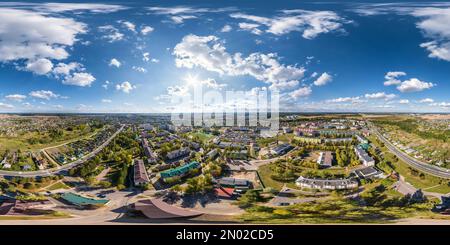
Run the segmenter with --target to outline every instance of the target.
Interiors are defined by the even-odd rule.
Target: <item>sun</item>
[[[185,78],[184,80],[187,86],[195,86],[199,84],[198,76],[196,75],[188,74]]]

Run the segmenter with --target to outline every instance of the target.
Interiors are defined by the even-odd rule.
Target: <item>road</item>
[[[396,190],[404,195],[410,194],[411,195],[415,193],[418,189],[413,186],[405,180],[403,176],[400,176],[400,179],[393,185]],[[450,193],[444,194],[432,192],[430,192],[422,190],[424,194],[423,195],[437,197],[435,198],[441,199],[442,196],[449,196]]]
[[[446,179],[450,179],[450,170],[445,168],[443,168],[423,162],[420,161],[408,155],[400,150],[388,141],[376,128],[372,126],[372,130],[377,136],[385,145],[388,149],[400,159],[410,166],[411,167],[423,172],[437,177]]]
[[[75,161],[62,166],[57,167],[45,170],[31,171],[8,171],[0,170],[0,176],[17,177],[42,177],[54,175],[70,169],[82,164],[96,155],[104,148],[123,130],[125,126],[123,124],[120,129],[119,129],[109,138],[101,145],[91,152],[79,159]]]

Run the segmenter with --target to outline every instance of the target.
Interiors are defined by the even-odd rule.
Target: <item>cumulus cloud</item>
[[[419,103],[433,103],[434,101],[434,100],[430,98],[426,98],[421,100],[420,99]]]
[[[450,8],[448,3],[391,3],[389,4],[365,4],[357,8],[355,11],[362,15],[374,15],[394,13],[402,15],[407,15],[419,18],[420,20],[416,23],[416,27],[421,30],[425,37],[431,40],[420,44],[420,47],[425,48],[429,53],[429,57],[443,60],[450,61],[450,26],[446,23],[450,23]]]
[[[257,28],[261,25],[258,24],[250,23],[243,22],[245,23],[239,23],[239,28],[243,30],[249,31],[254,34],[259,35],[261,35],[263,32],[259,29]]]
[[[130,93],[134,88],[135,90],[136,86],[131,84],[130,82],[126,81],[124,82],[116,85],[116,90],[117,90],[121,91],[125,93]]]
[[[150,56],[149,52],[146,52],[141,55],[143,56],[142,60],[146,62],[150,61]]]
[[[333,99],[328,100],[325,102],[332,103],[344,103],[348,102],[353,103],[358,103],[363,101],[360,96],[355,96],[357,97],[341,97]]]
[[[398,103],[403,104],[409,104],[409,100],[407,99],[403,99],[398,101],[400,102]]]
[[[365,98],[370,99],[378,99],[391,100],[395,98],[397,96],[394,94],[387,94],[384,92],[376,92],[378,93],[366,94],[365,93]]]
[[[57,76],[62,75],[66,76],[70,74],[73,71],[80,70],[84,70],[83,65],[79,63],[75,62],[71,62],[67,64],[65,63],[59,63],[54,67],[52,72]]]
[[[416,78],[411,78],[411,79],[404,81],[399,85],[398,84],[397,89],[401,92],[415,92],[422,91],[428,89],[429,89],[435,86],[435,84],[429,82],[425,82],[420,80]]]
[[[143,28],[142,26],[141,33],[142,35],[146,35],[149,34],[154,31],[154,28],[150,26],[144,26]]]
[[[118,68],[121,66],[121,62],[115,58],[114,58],[110,60],[109,66],[114,66]]]
[[[112,103],[112,100],[108,99],[102,99],[101,102],[104,103]]]
[[[438,8],[429,7],[425,8],[419,8],[413,11],[412,15],[417,17],[424,18],[424,19],[417,23],[417,27],[423,31],[426,37],[433,39],[433,41],[422,43],[420,46],[428,50],[430,54],[429,53],[429,57],[450,61],[450,25],[447,24],[450,23],[450,8]]]
[[[307,97],[312,93],[312,89],[309,87],[303,87],[298,89],[297,89],[289,93],[289,94],[292,98],[297,99],[303,97]]]
[[[387,72],[385,76],[386,81],[384,83],[385,86],[396,85],[400,84],[401,82],[402,81],[398,79],[398,77],[407,75],[405,74],[407,73],[400,71],[389,71],[391,72]]]
[[[136,25],[133,23],[129,21],[117,21],[120,23],[127,29],[130,31],[132,31],[132,32],[136,33]]]
[[[34,61],[31,61],[29,60],[26,65],[26,70],[27,70],[39,75],[44,75],[48,73],[52,70],[53,66],[53,63],[49,60],[45,58],[41,58]]]
[[[172,54],[176,56],[175,62],[177,67],[184,67],[189,68],[200,67],[209,71],[217,72],[222,75],[236,76],[241,75],[248,75],[267,83],[280,83],[299,79],[303,77],[305,70],[303,67],[298,67],[295,65],[285,65],[279,63],[277,54],[273,53],[266,54],[258,53],[252,53],[246,57],[242,57],[241,53],[230,54],[216,36],[198,36],[190,34],[184,37],[175,47]]]
[[[49,90],[39,90],[37,91],[33,91],[29,93],[30,96],[35,98],[48,100],[60,97],[60,95],[56,94],[53,92]]]
[[[13,105],[0,102],[0,109],[12,109],[15,107]]]
[[[20,9],[2,8],[0,12],[0,41],[0,62],[6,62],[24,59],[30,62],[36,61],[40,59],[55,59],[57,60],[66,59],[69,55],[66,49],[74,45],[77,40],[77,35],[86,33],[86,24],[77,22],[70,18],[54,17],[47,16],[41,13]]]
[[[314,81],[314,85],[318,86],[322,86],[327,84],[328,83],[332,81],[332,76],[325,72],[323,73]]]
[[[440,103],[434,102],[436,103],[431,103],[430,106],[439,107],[445,109],[449,109],[450,107],[450,102],[438,102]]]
[[[221,32],[230,32],[232,29],[233,28],[229,25],[224,25],[221,30]]]
[[[108,40],[108,42],[112,43],[124,39],[124,34],[120,33],[118,29],[111,25],[104,25],[106,26],[102,26],[98,27],[99,31],[103,33],[102,38]]]
[[[89,86],[96,80],[94,76],[93,77],[90,73],[82,72],[75,72],[71,75],[66,76],[62,83],[68,85],[80,86],[82,87]]]
[[[148,72],[147,71],[145,68],[137,66],[133,66],[132,69],[139,72],[144,73]]]
[[[229,16],[236,19],[243,19],[247,21],[251,21],[260,25],[264,25],[266,27],[265,32],[280,36],[294,31],[302,33],[302,37],[306,39],[313,39],[320,34],[338,30],[341,30],[342,25],[349,22],[349,21],[341,17],[332,11],[312,11],[297,9],[292,10],[284,10],[281,15],[270,18],[240,13],[234,13]],[[255,34],[259,33],[260,29],[251,28],[247,25],[240,25],[241,29],[248,30]],[[246,27],[248,28],[241,28]]]
[[[26,99],[27,96],[26,95],[18,94],[13,94],[5,96],[6,99],[19,102],[24,101],[22,100]]]
[[[386,73],[385,77],[386,81],[384,83],[385,86],[396,85],[397,90],[401,92],[415,92],[422,91],[426,89],[429,89],[437,85],[432,83],[422,81],[416,78],[413,78],[406,80],[403,81],[399,79],[400,76],[404,76],[407,74],[404,72],[400,71],[396,71],[394,72],[390,72]]]

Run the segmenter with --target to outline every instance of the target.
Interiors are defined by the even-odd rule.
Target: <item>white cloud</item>
[[[420,81],[419,79],[415,78],[411,78],[411,79],[404,81],[399,85],[398,84],[397,89],[401,92],[415,92],[422,91],[426,89],[429,89],[435,86],[435,84],[428,82]]]
[[[185,96],[189,94],[189,88],[186,86],[170,86],[167,88],[167,92],[169,96]]]
[[[49,60],[45,58],[43,58],[33,61],[29,60],[26,65],[26,70],[27,70],[39,75],[44,75],[48,73],[52,70],[53,66],[53,63]]]
[[[402,80],[396,79],[401,76],[405,76],[406,74],[405,72],[399,71],[389,71],[391,72],[387,72],[385,76],[386,81],[384,83],[385,86],[396,85],[400,84]]]
[[[130,82],[126,81],[124,82],[116,85],[116,90],[117,90],[121,91],[125,93],[130,93],[134,88],[135,90],[136,86],[131,84]]]
[[[416,23],[416,27],[421,30],[426,38],[431,40],[420,44],[420,47],[425,48],[429,53],[428,57],[450,61],[450,26],[446,23],[450,23],[450,8],[448,3],[436,3],[432,2],[430,3],[401,3],[379,4],[365,4],[356,9],[356,12],[363,15],[374,15],[394,13],[401,15],[408,15],[416,17],[421,19]]]
[[[221,32],[230,32],[232,29],[233,28],[229,25],[224,25],[221,30]]]
[[[82,87],[89,86],[96,80],[94,76],[93,77],[90,73],[82,72],[76,72],[71,75],[66,76],[62,83],[68,85],[80,86]]]
[[[7,104],[0,102],[0,109],[12,109],[15,107],[13,105],[9,104]]]
[[[112,100],[108,99],[102,99],[101,102],[104,103],[112,103]]]
[[[401,104],[409,104],[409,100],[407,99],[403,99],[398,102]]]
[[[108,80],[103,83],[105,84],[102,84],[102,86],[104,89],[108,89],[110,83]]]
[[[225,47],[220,43],[218,38],[214,36],[198,36],[190,34],[184,37],[175,47],[172,54],[176,56],[176,66],[189,68],[200,67],[210,71],[216,72],[222,75],[236,76],[241,75],[248,75],[265,82],[270,83],[276,83],[285,82],[293,80],[297,80],[303,77],[305,70],[304,68],[291,65],[284,65],[279,63],[277,54],[271,53],[267,54],[257,53],[252,53],[246,57],[242,57],[241,53],[231,54],[227,52]]]
[[[450,23],[450,8],[437,8],[428,7],[424,8],[419,8],[413,11],[412,15],[416,17],[420,17],[424,19],[417,23],[417,27],[424,32],[426,37],[433,39],[433,41],[422,43],[420,46],[427,49],[430,52],[429,57],[450,61],[450,25],[447,24]]]
[[[148,72],[147,71],[145,68],[137,66],[133,66],[132,69],[139,72],[144,73]]]
[[[150,61],[150,56],[149,52],[146,52],[142,54],[143,56],[142,60],[146,62]]]
[[[33,8],[40,11],[49,12],[61,13],[62,12],[75,12],[88,11],[94,13],[110,13],[120,11],[128,8],[120,5],[109,4],[91,3],[43,3],[41,4],[36,4]]]
[[[271,18],[264,17],[239,13],[234,13],[229,16],[238,19],[243,19],[257,23],[266,26],[265,32],[280,36],[294,31],[301,32],[303,37],[307,39],[312,39],[323,33],[326,33],[337,30],[341,30],[342,24],[350,22],[331,11],[312,11],[297,9],[293,10],[284,10],[282,15]],[[246,28],[245,30],[250,30],[255,34],[258,32],[253,29]]]
[[[40,59],[55,59],[57,60],[66,59],[69,55],[66,48],[73,46],[78,39],[75,37],[79,34],[86,33],[86,24],[74,21],[72,18],[50,17],[40,13],[21,9],[1,8],[0,15],[1,22],[0,23],[0,61],[4,62],[20,60],[25,60],[31,63]]]
[[[438,102],[440,103],[434,102],[436,103],[431,103],[430,106],[439,107],[446,109],[450,108],[450,102]]]
[[[190,19],[196,19],[199,15],[204,14],[217,13],[231,11],[235,10],[235,8],[204,8],[184,6],[174,6],[170,7],[148,7],[146,8],[150,13],[158,15],[167,15],[172,22],[176,24],[182,24],[185,20]]]
[[[363,102],[363,101],[360,96],[355,96],[357,97],[341,97],[333,99],[328,100],[325,102],[332,103],[343,103],[347,102],[354,103],[358,103]]]
[[[73,71],[80,70],[84,70],[82,64],[75,62],[70,62],[69,64],[61,63],[59,63],[54,67],[52,72],[57,76],[62,75],[66,76],[70,74]]]
[[[144,35],[146,35],[154,31],[154,28],[150,26],[144,26],[141,30],[141,34]]]
[[[105,33],[102,37],[104,39],[106,39],[111,43],[122,40],[124,38],[124,34],[120,33],[119,30],[111,25],[104,25],[106,26],[102,26],[98,27],[99,31]]]
[[[118,68],[121,66],[121,62],[115,58],[114,58],[110,60],[109,66],[114,66]]]
[[[434,101],[434,100],[430,98],[426,98],[421,100],[420,99],[419,103],[433,103]]]
[[[397,96],[394,94],[387,94],[384,92],[377,92],[379,93],[365,94],[365,98],[370,99],[378,99],[391,100],[395,98]]]
[[[129,21],[117,21],[120,23],[126,28],[130,31],[134,32],[135,34],[136,32],[136,28],[135,24]]]
[[[261,25],[257,24],[249,23],[242,22],[244,23],[239,23],[239,28],[243,30],[249,31],[254,34],[259,35],[263,34],[261,33],[263,32],[259,29],[257,28]]]
[[[150,61],[153,63],[159,63],[160,61],[158,59],[154,58],[153,57]]]
[[[57,98],[61,96],[57,94],[56,94],[51,91],[47,90],[40,90],[38,91],[33,91],[29,93],[30,96],[36,98],[48,100],[55,98]]]
[[[169,18],[173,21],[173,23],[177,24],[181,24],[184,23],[185,20],[194,19],[198,18],[197,17],[193,15],[181,15],[177,16],[173,16]]]
[[[327,84],[327,83],[331,82],[333,78],[332,77],[332,76],[325,72],[323,73],[314,81],[314,85],[318,86],[322,86]]]
[[[26,99],[27,96],[26,95],[16,94],[13,94],[5,96],[6,99],[19,102],[24,101],[22,100]]]
[[[312,89],[309,87],[303,87],[289,93],[289,94],[292,98],[297,99],[301,97],[305,97],[309,96],[312,92]]]

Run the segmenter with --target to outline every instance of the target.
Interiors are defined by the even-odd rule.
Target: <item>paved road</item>
[[[381,134],[376,128],[372,127],[373,131],[377,136],[385,145],[388,149],[400,159],[410,166],[418,170],[431,175],[442,178],[446,179],[450,179],[450,170],[445,168],[443,168],[423,162],[420,161],[408,155],[400,150],[392,144],[383,136]]]
[[[55,168],[45,170],[31,171],[8,171],[0,170],[0,176],[17,177],[42,177],[54,175],[70,169],[82,164],[96,155],[104,148],[123,130],[125,126],[123,124],[119,130],[118,130],[109,138],[101,145],[93,151],[79,159],[75,161],[62,166],[59,166]]]

